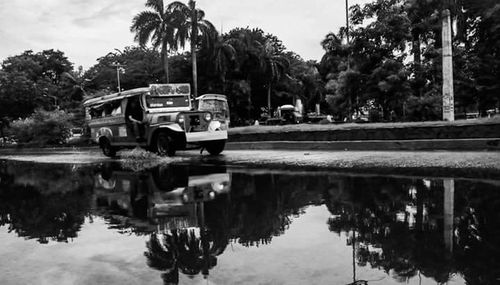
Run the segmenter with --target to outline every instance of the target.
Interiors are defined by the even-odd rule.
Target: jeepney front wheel
[[[117,149],[113,147],[108,139],[104,138],[100,140],[100,146],[104,155],[109,157],[113,157],[116,156]]]
[[[223,151],[225,146],[226,140],[218,140],[214,141],[211,141],[207,142],[204,146],[207,151],[212,155],[218,155]]]
[[[157,153],[158,155],[163,156],[167,155],[168,156],[174,156],[176,151],[173,138],[166,132],[160,132],[155,138],[152,143],[152,147],[153,151]]]

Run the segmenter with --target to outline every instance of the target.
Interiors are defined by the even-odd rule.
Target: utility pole
[[[348,49],[347,60],[347,68],[349,71],[350,67],[350,48],[349,29],[349,16],[348,11],[349,7],[348,0],[346,0],[345,3],[346,22],[346,41]]]
[[[449,9],[445,9],[442,14],[442,61],[443,83],[442,89],[443,97],[443,120],[450,121],[454,121],[454,101],[453,78],[452,48],[451,22],[451,18]]]
[[[346,24],[346,34],[347,54],[347,71],[351,70],[350,69],[350,48],[349,29],[349,13],[348,11],[349,7],[348,0],[346,0],[345,3]],[[352,98],[349,93],[348,96],[348,122],[352,121],[352,116],[351,112],[353,108],[352,107]]]
[[[118,64],[120,63],[114,63],[116,64],[112,64],[111,66],[116,67],[117,77],[117,86],[118,92],[121,92],[120,79],[120,72],[123,72],[124,70],[124,65]]]
[[[198,21],[197,23],[198,16],[198,12],[196,9],[196,2],[192,0],[189,1],[189,6],[191,10],[191,20],[192,24],[191,29],[191,43],[190,41],[191,47],[192,66],[193,86],[193,94],[195,98],[198,96],[198,92],[197,71],[197,61],[196,54],[197,46],[196,46],[198,35]]]

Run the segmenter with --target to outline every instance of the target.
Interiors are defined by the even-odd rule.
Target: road
[[[486,177],[500,180],[500,152],[428,151],[310,151],[278,150],[225,150],[221,156],[209,156],[206,152],[200,155],[199,151],[179,151],[174,158],[165,157],[161,158],[153,156],[148,162],[154,161],[153,165],[173,163],[189,163],[222,164],[255,169],[261,168],[287,170],[332,170],[346,172],[367,172],[383,174],[391,174],[395,173],[422,176]],[[0,159],[46,163],[90,164],[111,161],[125,162],[131,160],[128,151],[119,152],[118,157],[113,159],[103,156],[97,148],[90,148],[86,149],[44,149],[10,152],[0,151]]]

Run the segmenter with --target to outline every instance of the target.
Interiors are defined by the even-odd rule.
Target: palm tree
[[[278,82],[281,78],[281,77],[287,73],[289,68],[290,64],[286,58],[276,52],[273,46],[267,41],[261,50],[261,67],[263,72],[268,80],[267,87],[267,100],[268,106],[269,116],[272,117],[271,106],[271,96],[272,84]]]
[[[217,36],[216,29],[210,21],[204,19],[205,14],[202,10],[196,9],[196,2],[192,0],[189,0],[188,5],[178,1],[173,2],[168,5],[168,10],[174,15],[175,19],[176,31],[175,30],[174,41],[176,47],[184,48],[187,40],[190,40],[192,66],[193,86],[193,93],[196,98],[198,90],[197,83],[197,70],[196,49],[199,43],[200,43],[198,37],[202,35],[201,43],[209,47]]]
[[[134,40],[138,42],[141,46],[145,46],[150,40],[153,47],[155,49],[161,48],[161,52],[164,68],[166,80],[167,84],[169,81],[168,54],[170,48],[175,48],[174,33],[175,31],[174,18],[169,9],[164,9],[163,0],[147,0],[145,6],[153,10],[142,11],[133,18],[130,30],[135,33]]]
[[[221,81],[222,85],[222,92],[225,93],[225,87],[226,75],[229,69],[230,68],[235,65],[236,59],[236,50],[233,46],[229,40],[225,40],[222,36],[219,36],[213,45],[212,55],[212,59],[214,63],[214,68],[215,72],[219,77]]]
[[[75,72],[63,72],[61,76],[63,78],[66,80],[66,93],[70,96],[68,96],[70,100],[81,101],[85,97],[86,93],[84,89],[87,83],[92,81],[92,79],[84,78],[82,70]]]

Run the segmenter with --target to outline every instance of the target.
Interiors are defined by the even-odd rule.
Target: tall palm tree
[[[145,46],[150,40],[154,49],[161,48],[162,61],[163,61],[166,82],[169,83],[169,78],[168,55],[169,49],[176,47],[174,36],[175,31],[174,18],[171,12],[167,9],[164,6],[163,0],[147,0],[145,6],[151,10],[142,11],[133,18],[130,30],[135,33],[134,40],[138,42],[141,46]]]
[[[173,2],[168,5],[168,10],[175,16],[176,28],[174,39],[175,45],[179,47],[184,48],[187,41],[189,38],[191,50],[192,69],[193,81],[193,93],[196,98],[197,95],[198,88],[197,85],[197,71],[196,48],[201,43],[210,46],[214,39],[216,39],[217,35],[216,29],[210,21],[204,19],[205,15],[204,11],[196,9],[196,2],[192,0],[189,0],[188,5],[178,1]],[[201,40],[197,37],[202,36]]]
[[[267,87],[267,99],[269,115],[272,118],[271,99],[272,84],[278,82],[281,78],[283,76],[287,74],[290,64],[286,58],[281,55],[277,53],[273,46],[267,41],[261,50],[261,67],[263,72],[268,80]]]
[[[225,87],[226,75],[228,71],[231,67],[235,65],[236,61],[236,50],[233,46],[229,40],[225,40],[222,36],[219,36],[213,45],[212,53],[212,59],[214,63],[214,70],[218,76],[221,81],[222,85],[222,92],[225,93]]]

